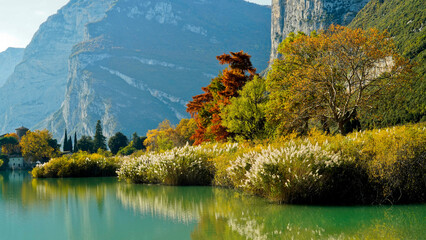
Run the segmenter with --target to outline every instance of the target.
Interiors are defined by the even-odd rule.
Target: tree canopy
[[[118,132],[108,140],[108,146],[110,150],[114,155],[122,148],[126,147],[128,144],[128,139],[123,133],[119,132]]]
[[[103,134],[102,125],[101,127],[101,122],[102,121],[98,120],[96,126],[95,135],[93,141],[94,147],[94,151],[98,151],[96,150],[101,149],[105,150],[107,149],[106,142],[106,138]]]
[[[197,123],[197,128],[194,135],[192,137],[196,145],[206,141],[210,141],[214,140],[219,141],[226,140],[230,134],[227,129],[227,128],[222,125],[221,110],[225,106],[230,104],[230,99],[239,95],[238,91],[249,81],[253,79],[253,77],[256,73],[256,69],[252,65],[250,60],[251,56],[241,51],[239,52],[232,52],[218,56],[219,63],[223,65],[227,64],[228,66],[218,77],[214,78],[208,86],[201,89],[205,92],[204,93],[193,97],[193,99],[187,106],[187,110],[195,119]]]
[[[93,139],[92,137],[83,135],[77,142],[77,146],[80,151],[84,151],[92,153],[96,151],[94,151],[94,146]]]
[[[340,133],[346,134],[345,124],[357,117],[357,113],[367,108],[382,94],[386,94],[391,89],[400,87],[405,84],[411,68],[408,62],[395,51],[392,40],[386,33],[373,29],[368,30],[354,29],[332,25],[327,30],[308,36],[302,33],[290,35],[278,48],[282,58],[275,60],[267,79],[267,89],[270,93],[270,99],[267,109],[268,120],[274,123],[280,132],[296,130],[303,133],[307,131],[309,120],[320,122],[325,128],[330,124],[335,124]]]
[[[59,146],[56,140],[54,140],[51,133],[47,130],[36,130],[33,132],[29,132],[24,136],[22,138],[20,142],[20,146],[22,151],[22,155],[26,158],[33,162],[46,160],[50,158],[55,157],[59,155]]]
[[[239,93],[239,97],[231,98],[230,103],[222,110],[221,116],[223,120],[223,124],[228,130],[230,132],[236,135],[236,138],[251,139],[259,139],[265,137],[266,126],[265,109],[267,100],[266,87],[264,80],[256,75],[253,80],[247,83]]]
[[[20,153],[19,138],[16,133],[9,133],[11,134],[7,134],[2,138],[0,138],[0,144],[1,152],[5,154],[9,154]]]

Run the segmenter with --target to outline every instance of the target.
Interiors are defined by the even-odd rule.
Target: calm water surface
[[[174,187],[135,185],[119,182],[114,178],[72,179],[51,179],[45,180],[33,179],[26,172],[0,172],[0,240],[40,239],[44,240],[73,239],[77,240],[118,239],[265,239],[426,239],[426,205],[373,207],[322,207],[300,206],[277,206],[258,198],[246,196],[234,191],[207,187]]]

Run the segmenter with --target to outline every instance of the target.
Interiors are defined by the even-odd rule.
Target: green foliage
[[[90,152],[88,153],[93,153],[94,151],[94,145],[92,137],[83,135],[78,141],[77,144],[78,149],[81,151]]]
[[[132,147],[136,149],[137,150],[142,150],[146,149],[146,146],[144,144],[145,139],[146,141],[146,137],[139,137],[137,133],[135,132],[132,136],[132,141],[131,143]]]
[[[110,150],[114,155],[122,148],[126,147],[128,144],[128,140],[126,136],[122,133],[120,132],[118,132],[108,140],[108,146]]]
[[[101,122],[102,121],[98,120],[96,126],[95,135],[93,141],[93,148],[96,152],[98,149],[102,149],[106,150],[107,149],[106,142],[106,138],[103,134],[102,125],[101,127]]]
[[[74,147],[73,151],[74,153],[78,152],[79,149],[78,148],[77,141],[78,143],[77,138],[77,134],[75,131],[74,138]]]
[[[125,147],[120,149],[117,154],[123,156],[127,156],[131,155],[139,150],[137,150],[137,149],[130,144],[131,145],[129,145]]]
[[[373,106],[372,110],[364,114],[363,125],[370,128],[388,126],[410,122],[426,121],[426,79],[426,29],[424,25],[426,21],[426,5],[423,0],[407,0],[403,1],[397,0],[372,0],[358,13],[356,17],[349,26],[355,28],[375,28],[388,31],[392,37],[399,52],[404,56],[416,62],[415,71],[416,76],[413,75],[413,80],[409,89],[395,89],[390,95],[393,97],[382,98]]]
[[[264,80],[256,75],[253,80],[248,82],[239,93],[239,97],[235,97],[231,99],[231,104],[227,105],[222,111],[221,115],[222,119],[222,125],[229,129],[227,130],[234,134],[236,139],[261,139],[265,137],[266,119],[265,110],[267,99],[266,86]]]
[[[63,146],[63,151],[66,152],[73,152],[73,145],[71,136],[68,137],[66,128],[65,130]],[[76,142],[75,143],[76,145]]]
[[[116,171],[120,165],[120,160],[116,158],[112,157],[105,156],[97,153],[93,154],[90,154],[86,152],[78,152],[80,153],[75,153],[71,156],[67,155],[57,158],[53,158],[48,162],[41,165],[37,165],[31,172],[33,177],[38,178],[54,178],[61,177],[59,178],[74,177],[97,177],[116,176]]]
[[[9,160],[7,155],[4,155],[0,153],[0,170],[3,170],[8,168],[8,164]]]

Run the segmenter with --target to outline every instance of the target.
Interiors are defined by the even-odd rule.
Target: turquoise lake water
[[[245,195],[236,191],[207,187],[177,187],[136,185],[120,182],[115,178],[57,179],[32,179],[28,172],[0,172],[0,240],[25,240],[30,239],[51,240],[73,239],[77,240],[138,239],[294,239],[426,239],[426,205],[394,206],[337,207],[278,205],[269,203],[262,199]]]

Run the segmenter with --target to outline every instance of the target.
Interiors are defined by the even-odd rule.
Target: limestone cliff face
[[[23,48],[8,48],[8,49],[0,53],[0,88],[5,83],[8,77],[12,74],[14,70],[16,65],[21,62],[23,56],[24,50]]]
[[[99,118],[103,125],[104,134],[109,137],[119,130],[127,135],[137,132],[141,135],[154,128],[166,118],[176,125],[181,118],[190,116],[186,113],[186,104],[194,95],[202,93],[201,88],[209,83],[210,79],[216,76],[223,67],[219,65],[216,56],[231,51],[243,50],[251,54],[254,65],[260,69],[266,69],[270,50],[270,8],[237,0],[118,0],[108,12],[106,17],[100,21],[87,26],[89,39],[75,46],[70,58],[70,71],[65,99],[60,110],[41,123],[38,128],[48,128],[57,136],[62,135],[65,128],[80,135],[93,135],[96,122]]]
[[[308,33],[312,31],[327,28],[330,24],[348,25],[356,15],[370,0],[272,0],[272,20],[271,39],[272,43],[271,50],[271,63],[277,56],[277,50],[278,46],[289,33],[301,31]]]
[[[30,43],[25,50],[21,63],[17,65],[14,71],[7,81],[5,85],[0,88],[0,132],[8,132],[21,125],[24,125],[31,128],[37,123],[58,109],[64,99],[68,72],[68,60],[73,46],[78,43],[86,39],[87,35],[85,27],[87,23],[101,20],[105,16],[105,12],[109,9],[114,0],[71,0],[67,5],[62,8],[54,15],[48,18],[46,22],[42,24]]]

